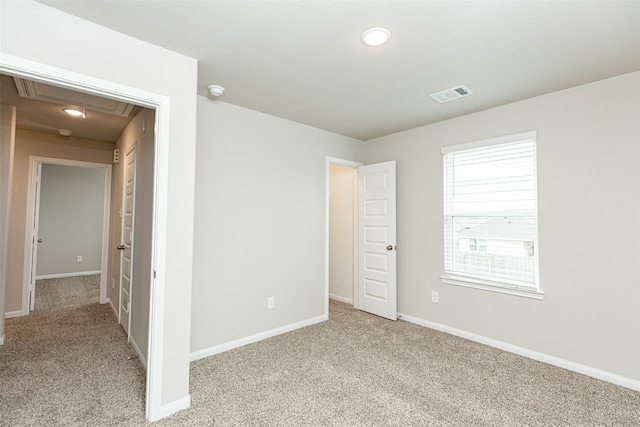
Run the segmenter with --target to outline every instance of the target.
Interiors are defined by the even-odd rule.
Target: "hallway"
[[[6,341],[0,352],[0,425],[20,426],[25,425],[139,425],[144,423],[145,374],[136,354],[127,342],[125,332],[117,322],[111,307],[106,304],[92,303],[68,307],[37,310],[30,315],[6,320]]]

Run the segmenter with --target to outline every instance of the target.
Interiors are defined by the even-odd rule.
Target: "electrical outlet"
[[[79,255],[78,257],[77,255],[76,262],[79,263],[83,262],[83,257]]]
[[[269,309],[274,309],[275,307],[275,297],[273,296],[269,297],[268,296],[267,307]]]
[[[439,303],[439,293],[435,291],[432,291],[432,297],[431,299],[432,303]]]

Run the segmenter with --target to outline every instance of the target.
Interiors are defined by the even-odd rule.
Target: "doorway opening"
[[[151,230],[146,243],[150,248],[151,260],[149,267],[150,278],[153,282],[153,290],[148,300],[149,319],[146,379],[146,419],[157,420],[166,414],[167,410],[163,412],[162,397],[162,373],[164,348],[163,341],[164,323],[165,273],[166,267],[160,260],[166,259],[167,233],[166,227],[167,215],[169,145],[170,98],[166,96],[130,87],[34,62],[26,61],[20,58],[3,54],[3,60],[0,64],[0,72],[12,76],[20,77],[68,89],[130,103],[151,109],[155,117],[155,147],[152,157],[155,173],[151,194],[153,199]],[[0,330],[4,330],[4,316],[0,316]],[[0,242],[1,247],[5,247],[5,242]]]
[[[36,280],[100,274],[99,295],[99,302],[103,304],[107,302],[107,287],[111,193],[111,165],[62,159],[31,156],[29,164],[29,201],[27,217],[34,220],[29,224],[31,230],[25,237],[25,246],[30,257],[25,257],[25,280],[23,286],[23,315],[27,314],[35,309],[36,289]]]
[[[325,312],[327,319],[329,315],[328,303],[330,299],[349,304],[357,308],[357,276],[358,272],[357,261],[357,228],[358,212],[357,193],[358,189],[357,170],[363,164],[347,160],[334,158],[327,158],[327,192],[326,196],[327,200],[326,255],[326,302]]]

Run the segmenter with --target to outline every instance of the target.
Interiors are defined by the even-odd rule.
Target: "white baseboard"
[[[326,316],[323,315],[305,320],[270,330],[226,343],[218,345],[194,352],[190,353],[190,361],[194,361],[211,356],[240,347],[285,333],[321,322],[326,320]]]
[[[577,363],[507,343],[483,336],[404,314],[399,313],[400,319],[405,321],[467,339],[512,353],[549,364],[605,381],[633,390],[640,391],[640,381],[602,370]]]
[[[329,293],[329,298],[340,302],[346,303],[350,305],[353,305],[353,299],[348,298],[337,295],[338,294]]]
[[[15,311],[5,312],[4,316],[6,317],[4,318],[10,318],[19,317],[23,315],[21,310],[17,310]]]
[[[4,343],[4,335],[0,337],[0,345],[3,345]]]
[[[138,354],[138,358],[146,373],[147,369],[147,364],[146,359],[143,355],[133,337],[130,337],[130,341],[131,345],[136,353]]]
[[[188,409],[191,405],[191,397],[192,396],[188,395],[183,398],[161,406],[160,411],[160,415],[158,419],[161,419],[169,416],[181,410]]]
[[[78,272],[67,273],[53,274],[36,276],[35,278],[36,280],[49,279],[57,278],[74,277],[78,276],[97,275],[101,274],[102,273],[101,269],[96,271],[92,271]]]

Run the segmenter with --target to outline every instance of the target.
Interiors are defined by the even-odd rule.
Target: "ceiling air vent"
[[[429,95],[431,97],[440,103],[444,103],[450,101],[473,94],[473,92],[466,87],[462,85],[433,94]]]

